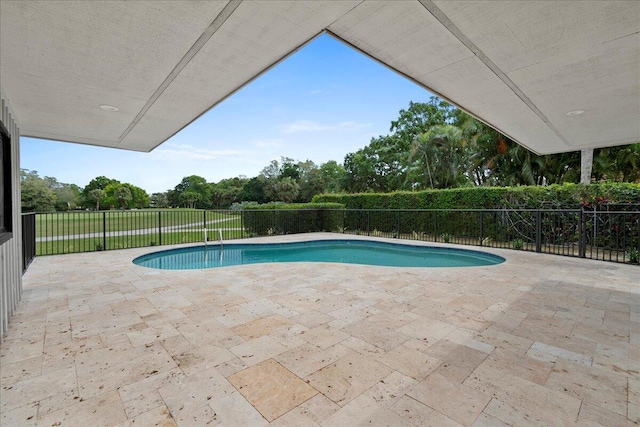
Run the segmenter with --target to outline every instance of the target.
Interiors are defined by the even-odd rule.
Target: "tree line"
[[[146,191],[139,187],[102,176],[96,177],[86,186],[82,188],[74,184],[59,183],[54,177],[40,177],[37,171],[21,169],[21,199],[23,212],[42,212],[65,211],[80,209],[128,209],[149,207],[149,197]]]
[[[427,103],[410,103],[408,108],[400,110],[398,118],[391,122],[389,134],[372,138],[368,145],[345,156],[343,165],[333,160],[319,165],[310,160],[301,161],[286,157],[272,161],[255,177],[238,176],[213,183],[198,175],[184,177],[173,189],[149,195],[141,188],[102,176],[94,178],[85,188],[62,183],[51,177],[40,178],[36,171],[22,170],[22,211],[68,210],[76,208],[107,209],[155,208],[178,207],[206,209],[227,209],[236,203],[309,202],[315,194],[328,193],[391,192],[401,190],[439,189],[478,186],[548,185],[553,183],[579,182],[581,169],[579,152],[539,156],[481,122],[437,97],[431,97]],[[627,145],[594,150],[592,179],[597,181],[640,182],[640,143]]]
[[[496,186],[545,185],[568,182],[579,183],[581,168],[579,151],[549,155],[537,155],[469,115],[436,97],[432,97],[427,103],[410,103],[409,108],[401,110],[397,119],[391,122],[390,134],[372,139],[369,145],[353,153],[347,154],[344,161],[346,176],[344,187],[345,192],[390,192],[400,190],[440,189],[473,186]],[[594,150],[592,180],[599,181],[637,182],[640,178],[640,143]]]

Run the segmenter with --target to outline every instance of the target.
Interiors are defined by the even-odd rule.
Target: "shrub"
[[[522,250],[524,246],[524,241],[521,239],[516,239],[512,241],[512,245],[513,249],[520,250]]]
[[[582,206],[591,207],[605,203],[626,204],[637,204],[640,200],[640,184],[628,183],[597,183],[589,185],[573,184],[541,186],[499,187],[476,187],[412,192],[402,191],[390,193],[330,194],[323,194],[314,196],[312,203],[341,203],[348,209],[488,209],[511,208],[546,209],[576,209]]]
[[[315,203],[295,204],[269,203],[269,204],[245,206],[242,212],[244,227],[250,234],[259,236],[327,231],[339,231],[344,228],[343,213],[344,205],[336,203]]]
[[[230,209],[230,210],[235,211],[241,211],[246,208],[258,206],[258,203],[254,201],[244,201],[242,202],[235,202],[231,204]]]

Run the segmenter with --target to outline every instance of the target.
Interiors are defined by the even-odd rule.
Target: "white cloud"
[[[281,147],[284,145],[284,141],[281,139],[258,139],[253,141],[253,145],[256,147],[260,148],[275,147]]]
[[[186,144],[167,144],[165,148],[161,148],[152,152],[159,158],[163,158],[177,161],[182,160],[203,160],[208,161],[228,157],[232,157],[245,155],[249,153],[248,151],[228,149],[222,150],[213,150],[196,147]]]
[[[315,121],[309,120],[300,120],[279,126],[283,132],[287,134],[301,132],[312,132],[335,131],[356,131],[371,126],[371,123],[360,123],[349,121],[333,124],[321,124]]]

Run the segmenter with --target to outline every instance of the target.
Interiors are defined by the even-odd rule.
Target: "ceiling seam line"
[[[117,140],[120,144],[135,127],[148,111],[180,73],[233,13],[242,2],[244,0],[230,0],[218,14],[207,28],[202,33],[193,45],[188,50],[165,79],[158,87],[133,120]]]
[[[182,127],[175,132],[169,137],[150,148],[149,152],[153,150],[171,138],[204,115],[213,108],[228,99],[236,93],[259,78],[286,59],[300,50],[324,33],[324,29],[306,41],[293,49],[266,67],[245,82],[236,87],[225,96],[207,108]]]
[[[511,79],[490,59],[485,55],[483,51],[479,48],[449,19],[447,15],[443,12],[434,4],[432,0],[418,0],[424,8],[428,11],[455,37],[465,46],[484,64],[524,102],[569,148],[571,146],[560,132],[551,122]]]
[[[365,2],[365,0],[361,0],[360,2],[351,8],[351,9],[344,13],[339,17],[329,24],[325,26],[325,30],[329,28],[343,18],[352,12],[361,5]]]

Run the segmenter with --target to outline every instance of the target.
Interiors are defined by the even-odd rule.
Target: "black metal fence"
[[[242,211],[156,210],[58,213],[31,215],[28,220],[23,220],[23,227],[32,228],[23,234],[37,255],[45,255],[196,242],[224,240],[250,237],[327,231],[370,236],[484,246],[637,264],[640,252],[640,209],[636,206],[627,206],[622,210],[592,210],[578,209],[556,210],[506,209],[484,210],[322,210],[246,210]]]
[[[227,240],[247,237],[243,232],[241,213],[236,211],[212,211],[176,209],[174,210],[141,210],[92,212],[88,211],[70,212],[42,213],[35,215],[35,246],[37,255],[46,255],[98,251],[172,244],[203,242],[206,236],[207,240]]]
[[[532,210],[497,209],[499,210],[345,210],[344,215],[343,233],[449,243],[511,249],[603,260],[608,261],[638,263],[640,251],[640,211]]]
[[[36,255],[36,213],[30,213],[28,214],[23,214],[21,219],[22,239],[22,272],[24,273],[35,257]]]

